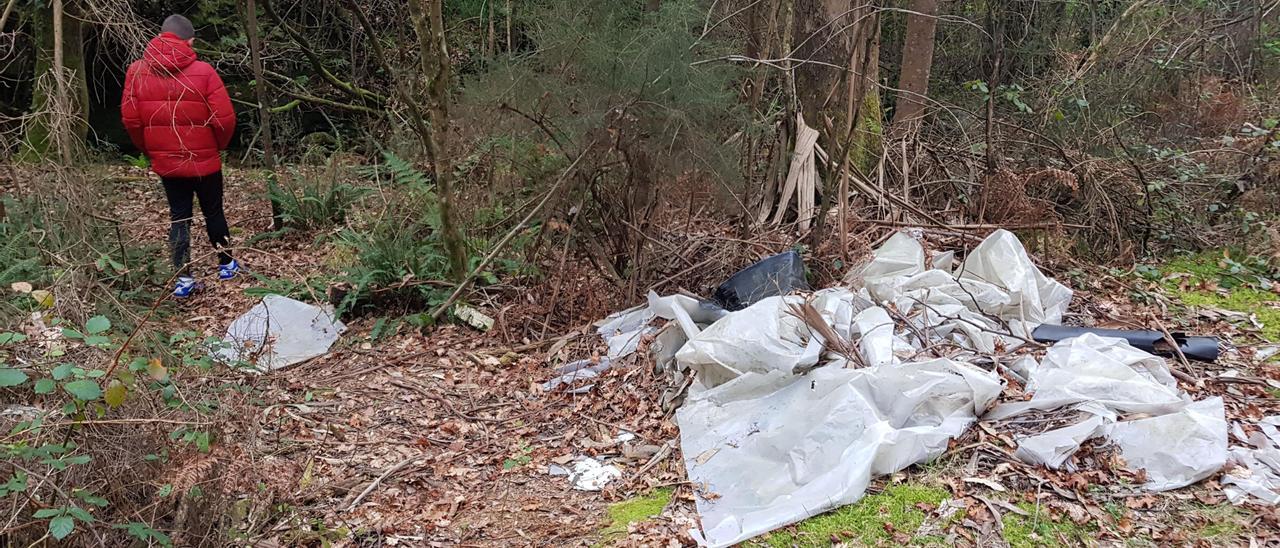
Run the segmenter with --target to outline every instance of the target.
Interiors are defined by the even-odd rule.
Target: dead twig
[[[1188,360],[1181,350],[1179,345],[1165,325],[1159,319],[1152,315],[1153,322],[1164,336],[1165,342],[1171,346],[1181,365],[1187,371],[1193,370]],[[1184,371],[1173,369],[1171,371],[1173,375],[1184,381],[1195,385],[1199,381]]]
[[[414,456],[406,459],[389,467],[379,476],[367,485],[363,491],[347,506],[346,511],[351,512],[379,485],[387,479],[407,466],[416,459],[421,458],[420,456]]]

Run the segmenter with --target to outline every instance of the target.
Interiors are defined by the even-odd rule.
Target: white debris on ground
[[[229,325],[223,342],[215,351],[216,356],[226,363],[237,364],[256,359],[253,364],[259,372],[267,372],[305,361],[326,354],[331,346],[346,329],[345,325],[337,320],[331,307],[322,308],[278,295],[267,295],[256,305]]]
[[[621,477],[622,473],[618,467],[604,463],[593,458],[584,456],[576,458],[568,468],[553,464],[549,466],[549,474],[560,476],[568,476],[570,484],[574,489],[584,491],[601,491],[608,483]]]
[[[1270,505],[1280,504],[1280,430],[1276,430],[1280,423],[1280,416],[1272,416],[1262,419],[1258,424],[1261,432],[1245,437],[1242,432],[1237,436],[1249,444],[1249,447],[1239,446],[1231,448],[1230,458],[1233,463],[1221,480],[1224,493],[1233,504],[1241,504],[1247,502],[1258,502]]]
[[[608,342],[608,358],[615,359],[634,353],[644,336],[657,332],[658,328],[649,325],[656,318],[676,321],[688,337],[693,337],[700,331],[699,324],[711,324],[728,313],[718,307],[704,305],[695,299],[682,295],[673,295],[661,298],[655,292],[649,291],[647,306],[638,307],[612,315],[599,325],[597,332]]]
[[[1221,469],[1227,458],[1227,426],[1222,399],[1217,397],[1195,402],[1179,390],[1165,360],[1132,347],[1126,341],[1085,334],[1058,343],[1049,349],[1041,363],[1030,371],[1026,392],[1034,394],[1030,401],[1002,404],[983,417],[987,420],[1007,419],[1031,410],[1073,409],[1090,416],[1076,424],[1017,439],[1017,456],[1027,462],[1058,468],[1088,439],[1101,436],[1116,444],[1130,470],[1145,470],[1148,478],[1147,489],[1157,491],[1179,488],[1199,481]],[[1146,418],[1117,422],[1121,414],[1138,414]]]
[[[993,233],[957,264],[953,254],[936,252],[928,262],[924,247],[907,233],[896,234],[875,252],[874,259],[847,277],[848,285],[807,294],[769,297],[733,313],[718,312],[690,297],[649,295],[649,305],[611,316],[600,330],[613,361],[635,351],[641,337],[659,330],[648,323],[656,317],[677,321],[688,340],[679,349],[663,348],[662,353],[697,379],[677,415],[686,469],[695,490],[703,531],[691,533],[705,545],[725,547],[863,498],[870,480],[937,457],[980,417],[997,427],[1030,411],[1048,411],[1080,419],[1076,424],[1019,439],[1018,457],[1030,463],[1060,468],[1085,440],[1102,435],[1118,447],[1129,468],[1146,470],[1148,490],[1174,489],[1199,481],[1223,468],[1227,457],[1227,427],[1221,398],[1193,401],[1178,389],[1165,360],[1136,349],[1123,340],[1086,335],[1056,343],[1039,362],[1025,349],[1036,326],[1060,322],[1072,299],[1071,290],[1040,272],[1013,233],[1001,230]],[[1266,453],[1256,447],[1241,468],[1267,480],[1238,480],[1240,491],[1280,493],[1280,449],[1268,444]],[[993,361],[1013,376],[1025,380],[1031,400],[996,405],[1005,384],[997,373],[974,365]],[[562,370],[549,386],[574,382]]]

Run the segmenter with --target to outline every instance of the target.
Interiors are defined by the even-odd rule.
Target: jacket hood
[[[165,32],[150,41],[144,53],[144,59],[147,65],[160,72],[172,73],[180,71],[193,63],[197,57],[196,53],[188,43],[171,33]]]

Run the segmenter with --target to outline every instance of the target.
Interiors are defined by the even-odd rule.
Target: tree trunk
[[[935,33],[937,18],[938,0],[912,0],[909,8],[912,13],[908,14],[902,51],[901,72],[898,87],[898,96],[892,124],[897,131],[909,130],[913,126],[918,126],[925,114],[928,88],[935,42]]]
[[[87,106],[89,101],[83,50],[83,24],[73,11],[57,19],[60,36],[55,37],[54,4],[48,3],[34,10],[33,36],[36,46],[36,60],[33,79],[35,83],[29,112],[32,116],[28,124],[18,155],[20,161],[41,161],[47,157],[51,148],[61,143],[69,154],[74,147],[84,143],[88,133]],[[60,64],[66,79],[58,78],[54,68]],[[58,11],[63,11],[59,2]]]
[[[497,0],[488,0],[488,37],[486,58],[489,59],[496,57],[496,36],[495,13],[494,5]]]
[[[443,0],[431,0],[428,14],[423,11],[422,0],[409,0],[409,10],[418,39],[422,70],[428,79],[427,104],[431,128],[423,137],[439,194],[444,244],[450,260],[452,278],[460,281],[466,275],[467,265],[465,243],[453,216],[452,170],[447,153],[448,119],[448,89],[450,74],[450,65],[444,28],[442,9]]]
[[[275,166],[273,146],[273,138],[265,79],[261,54],[261,44],[257,16],[256,0],[245,0],[245,31],[249,42],[254,79],[263,151],[263,164],[268,173],[268,179],[274,182],[275,176]],[[273,230],[280,230],[284,228],[284,220],[282,208],[277,199],[269,195]]]
[[[804,117],[809,125],[816,128],[832,127],[835,135],[824,135],[821,142],[830,153],[849,137],[855,141],[846,160],[866,174],[875,165],[880,154],[883,126],[878,90],[880,29],[877,7],[872,0],[797,0],[795,21],[797,46],[790,56],[801,61],[796,70],[796,91]]]

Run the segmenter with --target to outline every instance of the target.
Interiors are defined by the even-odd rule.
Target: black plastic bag
[[[784,295],[796,290],[809,290],[805,275],[805,268],[800,254],[795,251],[789,251],[760,261],[736,273],[718,287],[712,295],[712,300],[726,310],[735,311],[743,309],[767,297]]]

